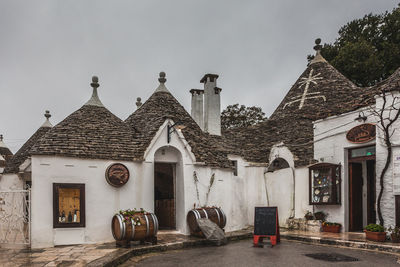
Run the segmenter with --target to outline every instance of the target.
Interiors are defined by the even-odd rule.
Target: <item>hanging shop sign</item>
[[[347,132],[346,137],[349,142],[361,144],[359,143],[365,143],[375,139],[376,135],[376,126],[373,124],[367,123],[355,127],[351,129]]]
[[[120,187],[124,185],[128,182],[129,178],[129,172],[128,168],[124,165],[120,163],[116,163],[111,165],[107,168],[106,173],[107,174],[105,174],[107,182],[111,185],[115,187]]]

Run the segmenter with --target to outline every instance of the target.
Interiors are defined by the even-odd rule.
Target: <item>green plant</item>
[[[129,209],[125,210],[120,210],[119,213],[120,214],[123,216],[124,220],[124,222],[127,222],[131,220],[132,218],[134,225],[140,225],[140,219],[138,216],[138,215],[143,214],[145,215],[149,213],[142,208],[139,209],[141,210],[137,210],[134,208],[133,210]]]
[[[385,231],[384,227],[378,224],[370,224],[368,225],[367,225],[365,229],[366,231],[375,232],[385,232]]]
[[[339,223],[333,222],[323,222],[322,225],[325,226],[338,226],[340,227],[343,226]]]
[[[315,212],[314,215],[315,219],[318,220],[325,221],[325,218],[326,220],[328,214],[322,211],[317,211],[319,212]]]
[[[312,212],[311,211],[307,211],[304,217],[305,217],[306,220],[310,220],[314,219],[314,216]]]
[[[393,227],[390,227],[388,228],[388,232],[390,235],[394,235],[396,237],[400,238],[400,227],[396,226],[392,228]]]

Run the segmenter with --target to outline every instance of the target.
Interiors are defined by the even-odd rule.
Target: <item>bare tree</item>
[[[377,201],[377,211],[380,225],[384,226],[384,220],[382,215],[381,206],[381,202],[384,189],[384,178],[389,167],[392,157],[392,149],[393,145],[391,139],[391,138],[396,130],[396,128],[392,128],[393,123],[399,118],[400,114],[400,98],[396,96],[391,92],[389,93],[383,90],[381,92],[382,104],[379,108],[377,103],[376,107],[370,109],[370,112],[377,117],[377,122],[376,126],[381,130],[383,136],[379,137],[383,140],[387,153],[384,166],[380,173],[379,178],[380,190]],[[387,98],[390,93],[391,97],[391,100]]]

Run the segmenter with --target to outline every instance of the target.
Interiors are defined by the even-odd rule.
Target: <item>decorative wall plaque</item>
[[[365,143],[375,139],[376,135],[376,127],[374,124],[366,123],[368,124],[363,124],[355,127],[349,130],[346,135],[347,140],[353,143]]]
[[[109,166],[106,171],[106,179],[109,184],[115,187],[120,187],[124,185],[128,182],[129,178],[129,172],[128,168],[124,165],[120,163],[116,163]]]

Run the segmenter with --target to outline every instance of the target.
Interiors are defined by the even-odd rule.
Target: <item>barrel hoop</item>
[[[144,215],[146,222],[146,237],[150,236],[149,235],[149,221],[147,215],[146,214]]]
[[[199,219],[199,213],[198,215],[197,210],[191,210],[191,211],[195,216],[196,219]]]
[[[220,215],[217,208],[214,208],[215,211],[217,215],[218,219],[218,225],[222,224],[221,223],[220,219]]]
[[[123,216],[120,214],[116,214],[116,216],[118,219],[119,224],[121,231],[121,237],[119,238],[115,238],[115,236],[113,237],[117,240],[123,240],[125,238],[126,230],[125,223],[123,221]],[[113,234],[114,236],[114,233]]]
[[[157,225],[158,224],[157,219],[153,213],[149,214],[151,215],[153,222],[153,235],[156,236],[157,232],[158,232]]]
[[[219,207],[220,212],[221,212],[223,217],[224,223],[221,227],[222,228],[224,228],[226,225],[226,216],[222,209],[220,208]]]
[[[202,218],[200,212],[197,210],[195,210],[195,211],[197,215],[198,220],[199,219]]]
[[[206,217],[208,220],[208,215],[206,210],[204,209],[202,209],[205,215],[205,219]]]
[[[133,218],[131,218],[132,231],[131,234],[131,240],[134,240],[135,230],[135,226]]]

